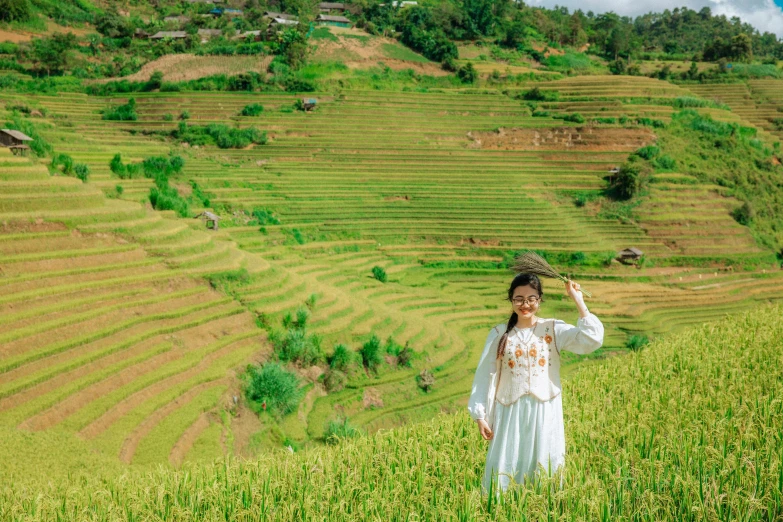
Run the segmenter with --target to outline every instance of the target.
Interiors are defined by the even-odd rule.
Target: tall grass
[[[568,442],[564,487],[543,476],[496,499],[479,495],[486,445],[466,413],[339,443],[337,448],[320,448],[293,455],[283,451],[248,462],[231,458],[207,465],[188,465],[179,471],[129,472],[121,477],[108,480],[87,475],[73,477],[68,482],[44,484],[42,491],[9,483],[1,490],[0,519],[21,521],[52,520],[504,520],[778,521],[783,505],[783,400],[783,382],[777,379],[783,327],[779,320],[783,307],[777,306],[707,325],[652,343],[640,352],[602,362],[578,372],[564,384],[566,433]]]

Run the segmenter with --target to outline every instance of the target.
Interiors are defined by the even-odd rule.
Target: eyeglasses
[[[534,305],[538,304],[541,298],[537,296],[532,296],[528,298],[518,297],[514,298],[510,301],[516,306],[521,306],[527,303]]]

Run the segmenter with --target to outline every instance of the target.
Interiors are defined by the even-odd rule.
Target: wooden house
[[[213,213],[208,211],[204,211],[195,217],[196,219],[201,218],[205,223],[207,228],[213,230],[217,231],[219,227],[218,223],[220,219],[220,217]]]
[[[345,3],[327,2],[322,2],[317,5],[321,14],[328,14],[334,11],[344,12],[347,8]]]
[[[343,27],[351,27],[351,21],[347,18],[345,16],[329,15],[320,14],[316,19],[316,24],[321,25]]]
[[[620,251],[617,254],[616,259],[622,262],[635,262],[639,260],[643,256],[643,252],[635,247],[631,247]]]
[[[177,24],[181,26],[187,24],[192,20],[189,16],[180,15],[178,16],[170,16],[164,17],[164,22],[171,24]]]
[[[150,37],[151,40],[163,40],[168,38],[173,39],[183,39],[187,37],[187,33],[184,31],[159,31]]]
[[[17,130],[4,129],[0,129],[0,145],[9,148],[14,155],[24,155],[31,148],[26,144],[34,139]]]

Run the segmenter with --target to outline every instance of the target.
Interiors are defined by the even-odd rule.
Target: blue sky
[[[527,5],[551,7],[557,5],[567,7],[571,10],[580,9],[587,11],[591,10],[597,13],[612,11],[623,15],[634,16],[650,12],[658,12],[679,7],[686,7],[696,10],[706,6],[711,8],[713,14],[722,14],[728,17],[738,16],[745,22],[749,23],[762,32],[772,32],[783,40],[783,0],[526,0]]]

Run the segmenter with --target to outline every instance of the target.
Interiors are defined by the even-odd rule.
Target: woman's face
[[[540,296],[537,290],[529,285],[515,287],[512,297],[512,304],[513,310],[517,313],[519,317],[532,317],[538,310],[540,303]],[[530,302],[530,298],[537,298],[535,303]]]

